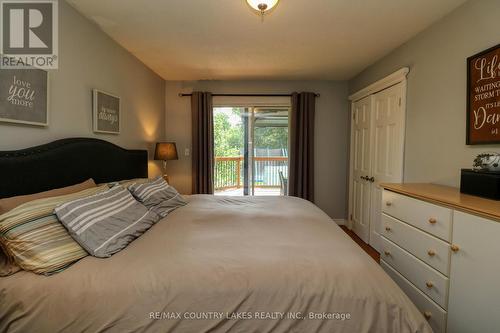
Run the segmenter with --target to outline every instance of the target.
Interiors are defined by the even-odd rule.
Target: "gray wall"
[[[165,133],[164,122],[165,84],[163,80],[105,34],[93,23],[82,16],[64,1],[59,1],[59,69],[49,71],[49,100],[50,126],[46,128],[0,123],[0,150],[11,150],[46,143],[56,139],[71,137],[95,137],[106,140],[127,148],[135,148],[150,149],[150,157],[155,142],[163,139]],[[121,97],[122,107],[122,127],[120,135],[97,135],[92,132],[92,98],[91,91],[94,87]],[[150,163],[150,173],[154,174],[159,172],[157,163]]]
[[[191,157],[184,156],[185,147],[191,149],[191,129],[190,98],[177,96],[181,92],[187,93],[195,90],[210,91],[214,93],[289,93],[293,91],[311,91],[322,94],[317,100],[315,125],[316,129],[315,136],[315,200],[317,205],[333,218],[340,219],[345,219],[348,134],[348,122],[347,83],[324,81],[206,81],[188,82],[166,81],[166,138],[177,142],[180,156],[180,161],[171,161],[167,167],[172,184],[183,193],[191,193]]]
[[[404,66],[410,67],[408,79],[406,144],[405,149],[405,182],[432,182],[459,187],[460,168],[471,167],[474,156],[485,151],[500,152],[500,145],[467,146],[465,142],[466,126],[466,58],[476,53],[500,43],[500,0],[471,0],[466,3],[367,69],[349,82],[350,93],[355,92],[377,80]]]

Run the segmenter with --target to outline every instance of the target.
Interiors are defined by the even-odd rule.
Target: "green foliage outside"
[[[282,149],[287,149],[288,145],[288,128],[278,127],[264,127],[260,128],[256,128],[254,136],[254,146],[257,148]]]
[[[243,121],[231,124],[230,117],[227,113],[219,112],[214,112],[214,130],[215,152],[215,157],[231,157],[240,156],[243,149],[244,142],[243,141],[244,134]],[[288,128],[280,127],[256,127],[254,135],[254,148],[287,149],[288,143]],[[242,109],[236,108],[232,108],[232,114],[240,118]]]
[[[214,130],[215,152],[215,157],[220,157],[239,156],[241,149],[243,146],[243,123],[241,122],[235,125],[230,123],[229,117],[227,113],[216,112],[214,115]],[[233,109],[233,113],[239,115],[239,109]]]

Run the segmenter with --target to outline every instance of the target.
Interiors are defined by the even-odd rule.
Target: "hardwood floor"
[[[368,254],[378,263],[380,263],[380,254],[373,248],[358,237],[354,232],[350,230],[345,226],[341,226],[342,230],[344,230],[361,248]]]

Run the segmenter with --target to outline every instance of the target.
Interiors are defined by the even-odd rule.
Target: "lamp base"
[[[169,178],[166,172],[167,172],[167,168],[166,170],[167,165],[167,161],[165,159],[163,162],[163,169],[164,175],[163,173],[163,178],[168,184],[169,182]]]
[[[165,181],[169,184],[169,176],[166,174],[165,174],[162,176]]]

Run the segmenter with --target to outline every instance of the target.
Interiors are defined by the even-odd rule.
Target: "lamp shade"
[[[262,14],[269,11],[275,7],[278,4],[279,0],[246,0],[246,1],[250,7],[259,12]]]
[[[156,144],[154,160],[162,160],[164,161],[169,160],[178,160],[178,155],[175,142],[160,142]]]

